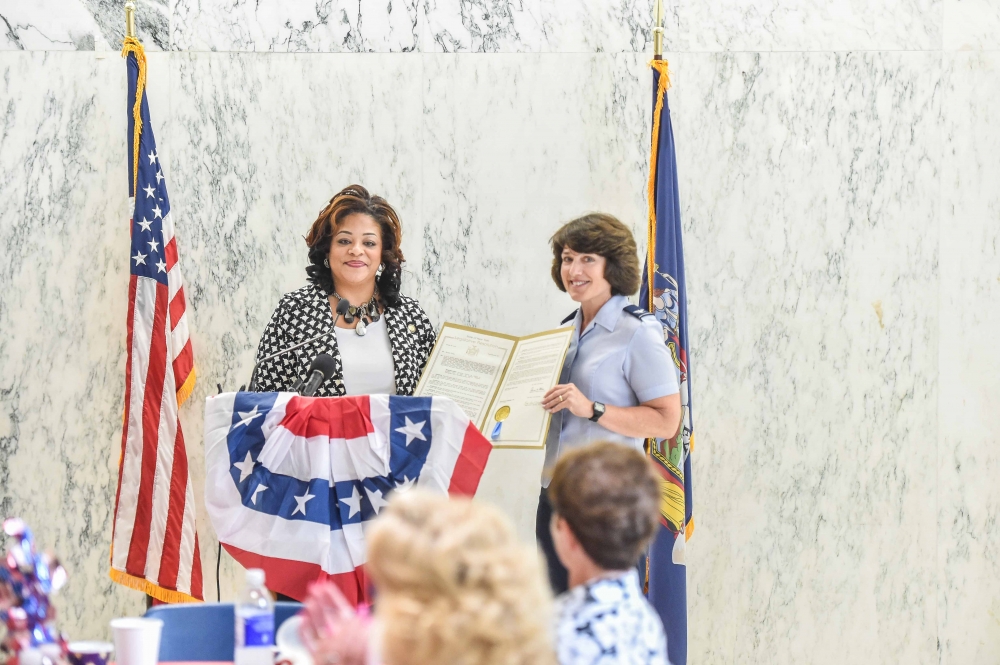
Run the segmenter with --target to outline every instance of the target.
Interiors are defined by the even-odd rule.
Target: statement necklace
[[[367,331],[367,326],[371,323],[378,321],[380,317],[377,302],[378,291],[376,287],[371,298],[366,304],[359,306],[350,305],[347,312],[344,316],[344,321],[349,324],[353,323],[356,317],[358,321],[355,331],[358,336],[364,336]],[[334,290],[333,295],[338,301],[345,300]]]

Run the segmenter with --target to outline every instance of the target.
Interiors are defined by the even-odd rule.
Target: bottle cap
[[[246,580],[249,585],[262,586],[265,584],[265,571],[258,568],[255,568],[246,570]]]

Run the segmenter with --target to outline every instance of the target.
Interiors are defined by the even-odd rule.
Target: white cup
[[[276,665],[314,665],[314,661],[300,637],[300,630],[305,618],[300,614],[289,618],[278,628],[275,641],[278,653],[275,659]]]
[[[158,619],[136,618],[118,618],[109,622],[113,632],[117,665],[157,665],[161,633],[163,622]]]

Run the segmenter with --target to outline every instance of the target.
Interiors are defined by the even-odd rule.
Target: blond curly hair
[[[413,490],[396,494],[368,532],[368,570],[377,588],[376,613],[382,627],[382,657],[385,665],[547,665],[555,662],[551,641],[551,596],[537,551],[518,542],[508,519],[494,508],[463,498],[454,498]]]

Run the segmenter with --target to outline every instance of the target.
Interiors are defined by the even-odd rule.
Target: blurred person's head
[[[633,567],[654,535],[659,515],[660,488],[657,474],[644,454],[620,444],[600,442],[568,452],[556,464],[548,490],[548,497],[553,507],[551,529],[557,555],[568,571],[570,587],[575,586],[609,571],[624,571]]]
[[[368,571],[376,587],[376,614],[381,630],[381,657],[386,665],[431,665],[544,664],[554,662],[551,641],[551,598],[537,551],[518,542],[508,518],[494,508],[462,498],[454,498],[413,490],[395,494],[368,532]]]

